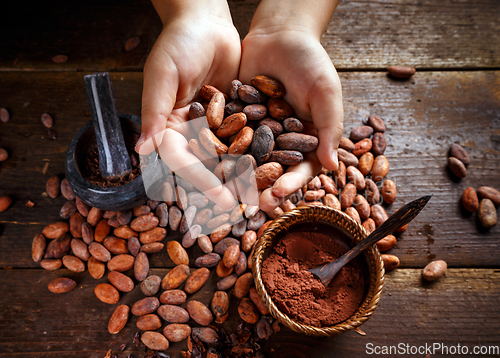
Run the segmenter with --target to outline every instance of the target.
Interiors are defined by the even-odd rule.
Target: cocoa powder
[[[318,232],[300,231],[289,231],[276,246],[270,256],[262,264],[262,278],[266,289],[279,309],[293,319],[304,324],[319,327],[332,326],[349,318],[359,306],[363,298],[365,285],[362,269],[357,261],[352,261],[342,268],[327,288],[307,270],[324,264],[338,258],[347,251],[347,247],[337,240],[337,232],[326,234]],[[344,235],[338,232],[338,236]]]

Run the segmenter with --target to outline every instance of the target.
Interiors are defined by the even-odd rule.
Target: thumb
[[[135,147],[136,152],[142,155],[146,155],[155,150],[155,145],[160,147],[164,135],[157,135],[164,131],[169,117],[175,104],[179,84],[177,68],[171,59],[167,56],[160,56],[158,51],[153,50],[144,66],[144,73],[141,120],[142,122],[141,135]],[[156,136],[156,144],[152,139]]]
[[[311,113],[314,125],[316,129],[319,142],[316,152],[317,157],[323,167],[333,171],[338,169],[338,160],[337,151],[343,131],[343,114],[342,95],[340,81],[335,73],[335,78],[324,81],[318,81],[315,86],[311,91],[310,102]]]

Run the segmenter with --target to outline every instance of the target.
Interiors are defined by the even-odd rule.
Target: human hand
[[[187,131],[189,130],[188,115],[189,105],[196,97],[203,84],[211,84],[222,90],[227,89],[231,81],[237,77],[241,51],[240,37],[232,22],[226,1],[217,0],[200,2],[183,0],[162,1],[157,0],[155,6],[163,22],[164,27],[153,48],[144,67],[144,82],[142,106],[142,133],[135,150],[142,155],[147,155],[157,148],[166,165],[177,174],[188,180],[211,200],[223,207],[231,207],[234,203],[234,197],[227,188],[223,187],[215,175],[203,166],[199,160],[188,149]]]
[[[250,83],[252,76],[263,74],[276,79],[282,83],[287,91],[284,98],[294,109],[298,118],[303,121],[305,133],[318,135],[319,143],[316,151],[304,155],[304,162],[288,169],[286,173],[278,179],[272,187],[263,191],[259,199],[260,208],[265,211],[270,211],[279,205],[285,197],[299,189],[320,172],[322,166],[330,170],[336,170],[338,166],[337,151],[343,129],[343,110],[340,80],[328,55],[322,46],[316,33],[303,26],[260,26],[259,21],[254,18],[251,30],[242,42],[242,56],[239,77],[243,83]]]

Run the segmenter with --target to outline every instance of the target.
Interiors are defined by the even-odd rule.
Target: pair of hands
[[[226,208],[234,206],[235,200],[233,194],[191,154],[183,129],[186,125],[190,103],[195,100],[202,85],[210,84],[227,93],[232,79],[238,79],[248,85],[253,76],[263,74],[278,80],[286,87],[285,99],[294,109],[299,119],[310,122],[319,139],[319,145],[315,153],[309,153],[303,163],[291,168],[277,180],[273,187],[265,190],[259,195],[259,207],[267,212],[278,206],[285,197],[303,186],[324,167],[334,171],[338,168],[337,150],[343,128],[343,112],[340,82],[331,60],[319,41],[318,31],[312,31],[305,26],[275,25],[269,23],[268,18],[259,19],[256,12],[249,32],[242,42],[232,22],[229,10],[222,7],[211,11],[204,9],[173,12],[171,16],[162,17],[164,28],[153,48],[145,65],[142,116],[142,133],[135,150],[142,155],[148,154],[156,148],[167,155],[162,156],[168,167],[175,171],[189,166],[189,173],[180,174],[219,206]]]

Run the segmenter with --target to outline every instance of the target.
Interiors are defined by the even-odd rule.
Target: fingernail
[[[335,163],[336,163],[338,169],[338,154],[336,149],[334,149],[332,153],[332,158]]]
[[[145,142],[146,138],[146,137],[145,133],[142,133],[139,138],[137,142],[135,147],[135,151],[138,151],[139,150],[141,145]]]

